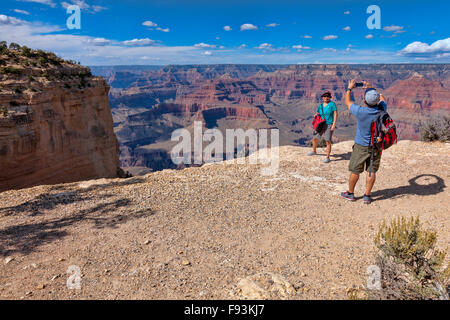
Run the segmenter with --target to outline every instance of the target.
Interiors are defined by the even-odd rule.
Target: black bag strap
[[[323,110],[323,103],[321,103],[320,106],[322,112],[321,116],[324,120],[325,118]],[[320,112],[319,113],[320,115]]]

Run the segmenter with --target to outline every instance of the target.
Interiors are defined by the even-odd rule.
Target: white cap
[[[368,105],[373,107],[377,105],[379,105],[378,104],[380,100],[380,96],[378,92],[373,88],[370,88],[366,90],[365,95],[365,100]]]

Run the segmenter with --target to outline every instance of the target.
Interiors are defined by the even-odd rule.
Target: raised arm
[[[350,106],[354,103],[351,99],[351,90],[355,87],[355,83],[356,83],[355,79],[352,79],[349,83],[348,88],[345,94],[345,104],[350,111]]]

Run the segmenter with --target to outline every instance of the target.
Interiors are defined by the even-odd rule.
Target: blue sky
[[[252,63],[298,64],[305,63],[450,63],[450,26],[444,14],[450,10],[449,2],[445,0],[426,1],[408,0],[379,1],[351,0],[342,1],[234,0],[223,1],[205,0],[130,0],[126,1],[110,0],[0,0],[0,39],[52,51],[65,58],[77,60],[86,65],[165,64]],[[81,10],[81,29],[68,29],[66,7],[71,4],[77,4]],[[370,15],[366,11],[370,5],[378,5],[381,13],[381,29],[368,29],[366,22]]]

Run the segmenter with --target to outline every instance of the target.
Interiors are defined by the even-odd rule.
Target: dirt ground
[[[283,288],[259,292],[262,296],[269,291],[271,298],[288,299],[346,299],[346,289],[364,284],[367,278],[367,268],[374,263],[374,237],[380,222],[399,216],[419,216],[424,226],[437,231],[439,248],[446,248],[450,242],[449,195],[449,168],[450,144],[402,141],[384,152],[373,194],[375,201],[367,206],[362,201],[364,178],[359,181],[356,193],[358,201],[349,203],[338,195],[347,189],[348,165],[352,142],[334,144],[331,164],[323,164],[324,149],[319,156],[307,157],[308,148],[283,146],[279,150],[280,162],[278,172],[272,176],[261,175],[261,165],[226,162],[179,170],[167,170],[129,179],[105,179],[0,192],[0,299],[239,299],[253,297],[250,289],[241,287],[257,278],[275,276],[283,282]]]

